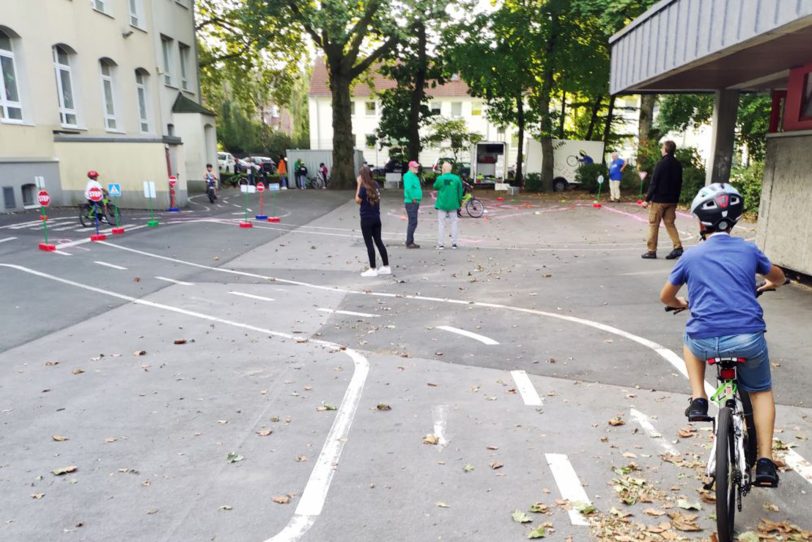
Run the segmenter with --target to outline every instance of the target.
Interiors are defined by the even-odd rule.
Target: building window
[[[3,187],[4,208],[8,210],[9,209],[14,209],[16,206],[15,195],[13,187]]]
[[[5,121],[22,121],[22,106],[19,94],[19,86],[15,58],[10,36],[0,29],[0,120]]]
[[[147,84],[148,80],[148,76],[147,72],[141,69],[135,71],[138,104],[140,131],[143,133],[150,133],[150,128],[148,108],[148,89]]]
[[[457,118],[462,116],[462,102],[452,102],[451,105],[451,116]]]
[[[805,81],[804,90],[803,103],[801,111],[801,117],[805,119],[805,120],[812,119],[812,72],[806,74]]]
[[[143,7],[142,2],[144,0],[129,0],[130,24],[136,27],[142,28]]]
[[[353,117],[356,113],[355,109],[355,101],[351,101],[350,104],[350,112]]]
[[[56,78],[60,119],[61,124],[66,127],[78,127],[78,116],[74,93],[74,88],[72,77],[71,57],[73,56],[64,46],[58,45],[53,47],[53,56]]]
[[[105,126],[107,130],[115,130],[118,128],[116,114],[114,90],[114,77],[115,65],[110,59],[100,59],[100,66]]]
[[[183,90],[189,90],[188,71],[189,64],[190,60],[190,47],[179,42],[180,63],[181,79],[181,85]]]
[[[109,14],[110,4],[110,0],[93,0],[92,4],[94,9],[103,13]]]
[[[35,184],[29,183],[21,186],[21,189],[23,201],[23,207],[28,208],[38,207],[36,197],[37,193],[37,189]]]
[[[164,79],[165,85],[172,86],[173,84],[172,76],[173,66],[172,61],[173,43],[172,39],[162,35],[161,37]]]
[[[374,116],[376,113],[376,102],[374,101],[369,101],[365,102],[365,111],[367,116]]]
[[[431,102],[431,113],[434,115],[440,115],[441,113],[441,103],[439,102]]]
[[[474,101],[473,103],[472,101],[472,108],[471,115],[474,116],[481,116],[482,114],[482,102],[478,101]]]

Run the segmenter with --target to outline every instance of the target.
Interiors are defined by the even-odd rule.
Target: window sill
[[[92,10],[103,15],[111,19],[115,19],[115,17],[111,14],[93,7]]]
[[[177,86],[173,83],[168,83],[164,82],[164,86],[175,90],[179,90],[179,87]]]
[[[126,131],[115,129],[106,129],[105,132],[107,133],[123,135],[126,135],[127,133]]]
[[[6,119],[0,119],[0,124],[16,126],[23,126],[32,127],[36,125],[24,120]]]
[[[144,27],[130,23],[130,27],[141,32],[145,34],[149,33],[148,32],[145,27]]]

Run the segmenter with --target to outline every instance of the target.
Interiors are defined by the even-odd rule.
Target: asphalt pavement
[[[264,213],[281,217],[278,223],[253,220],[250,230],[238,224],[258,212],[255,195],[244,208],[241,194],[225,191],[215,205],[198,195],[180,213],[157,212],[158,227],[149,227],[150,212],[124,210],[125,233],[94,243],[72,209],[50,209],[48,223],[55,252],[39,251],[43,227],[36,212],[0,216],[0,313],[4,327],[0,342],[0,540],[287,541],[460,541],[525,540],[532,531],[551,540],[708,540],[714,528],[714,504],[700,483],[711,441],[709,427],[687,424],[682,414],[689,390],[680,359],[684,315],[665,314],[657,296],[674,263],[661,258],[671,249],[662,231],[658,260],[643,260],[647,213],[632,201],[598,207],[576,195],[495,199],[493,192],[482,194],[488,211],[483,219],[461,218],[459,250],[435,250],[437,220],[428,197],[421,207],[416,251],[404,248],[406,217],[397,191],[383,193],[383,233],[394,274],[365,279],[366,253],[351,192],[290,190],[266,195]],[[779,490],[756,489],[746,497],[736,523],[739,532],[784,528],[784,536],[812,529],[812,454],[809,395],[812,348],[805,334],[812,314],[812,291],[794,284],[759,299],[765,308],[778,413],[776,451],[784,467]],[[688,250],[697,242],[693,219],[681,212],[677,224]],[[755,224],[742,224],[737,233],[753,239]]]

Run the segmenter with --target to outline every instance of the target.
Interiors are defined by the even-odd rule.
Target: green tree
[[[425,138],[425,142],[450,151],[452,152],[455,162],[459,161],[459,155],[461,151],[482,140],[482,136],[480,134],[469,132],[466,123],[463,119],[446,119],[441,117],[432,124],[432,131],[430,135]]]

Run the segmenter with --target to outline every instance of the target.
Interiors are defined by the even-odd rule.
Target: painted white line
[[[265,297],[257,295],[246,293],[235,291],[228,292],[233,295],[254,299],[264,301],[275,301],[273,298]]]
[[[53,253],[65,256],[72,256],[72,254],[64,251],[58,250],[54,250]]]
[[[297,541],[313,524],[322,511],[330,485],[352,425],[369,371],[369,362],[364,356],[354,350],[324,340],[310,339],[310,343],[329,347],[350,357],[354,366],[354,371],[338,409],[333,423],[302,494],[294,515],[282,531],[267,541]],[[138,304],[261,333],[291,340],[293,335],[254,326],[172,306],[145,300],[79,283],[44,273],[22,266],[0,263],[0,266],[13,269],[72,286]]]
[[[184,286],[194,286],[194,284],[193,283],[176,280],[174,279],[161,276],[155,276],[156,279]]]
[[[498,345],[499,343],[491,338],[468,331],[457,328],[450,326],[438,326],[435,328],[442,330],[461,335],[478,341],[484,344],[489,345]]]
[[[127,270],[127,268],[125,267],[101,261],[94,261],[96,264],[107,267],[119,270]]]
[[[6,228],[13,230],[18,230],[32,227],[36,228],[41,224],[41,220],[32,221],[24,222],[6,226]]]
[[[438,405],[432,408],[432,413],[434,422],[433,425],[433,434],[438,437],[438,442],[437,446],[440,451],[449,444],[446,437],[446,433],[448,412],[448,405]]]
[[[326,308],[319,308],[316,310],[323,312],[354,316],[373,318],[379,317],[379,315],[372,314],[359,312],[350,311],[342,310],[337,310]]]
[[[680,455],[678,451],[672,444],[662,437],[662,434],[658,432],[651,422],[649,416],[631,407],[630,412],[631,417],[640,425],[650,438],[658,440],[658,444],[662,447],[665,452],[676,455]]]
[[[65,225],[55,228],[48,228],[52,231],[62,231],[71,230],[75,228],[75,225],[71,224],[72,225],[63,226]]]
[[[532,406],[542,406],[543,403],[541,398],[534,387],[528,376],[524,370],[512,370],[510,373],[513,378],[517,388],[523,399],[525,405]]]
[[[0,243],[4,243],[7,242],[17,239],[17,237],[7,237],[9,238],[0,239]]]
[[[591,503],[579,479],[567,457],[565,454],[557,454],[549,453],[545,455],[548,464],[552,472],[562,497],[570,502],[571,506],[577,504],[589,505]],[[587,526],[589,523],[582,514],[572,507],[568,512],[572,525]]]
[[[57,249],[69,248],[75,246],[86,244],[91,242],[89,237],[84,239],[63,243],[56,246]],[[132,231],[148,227],[145,223],[141,225],[134,226],[127,228]],[[77,231],[84,231],[86,228],[78,228]],[[89,234],[91,230],[86,230]]]
[[[812,483],[812,463],[806,460],[791,448],[785,452],[784,459],[787,465],[793,469],[797,473],[804,478],[807,482]]]

